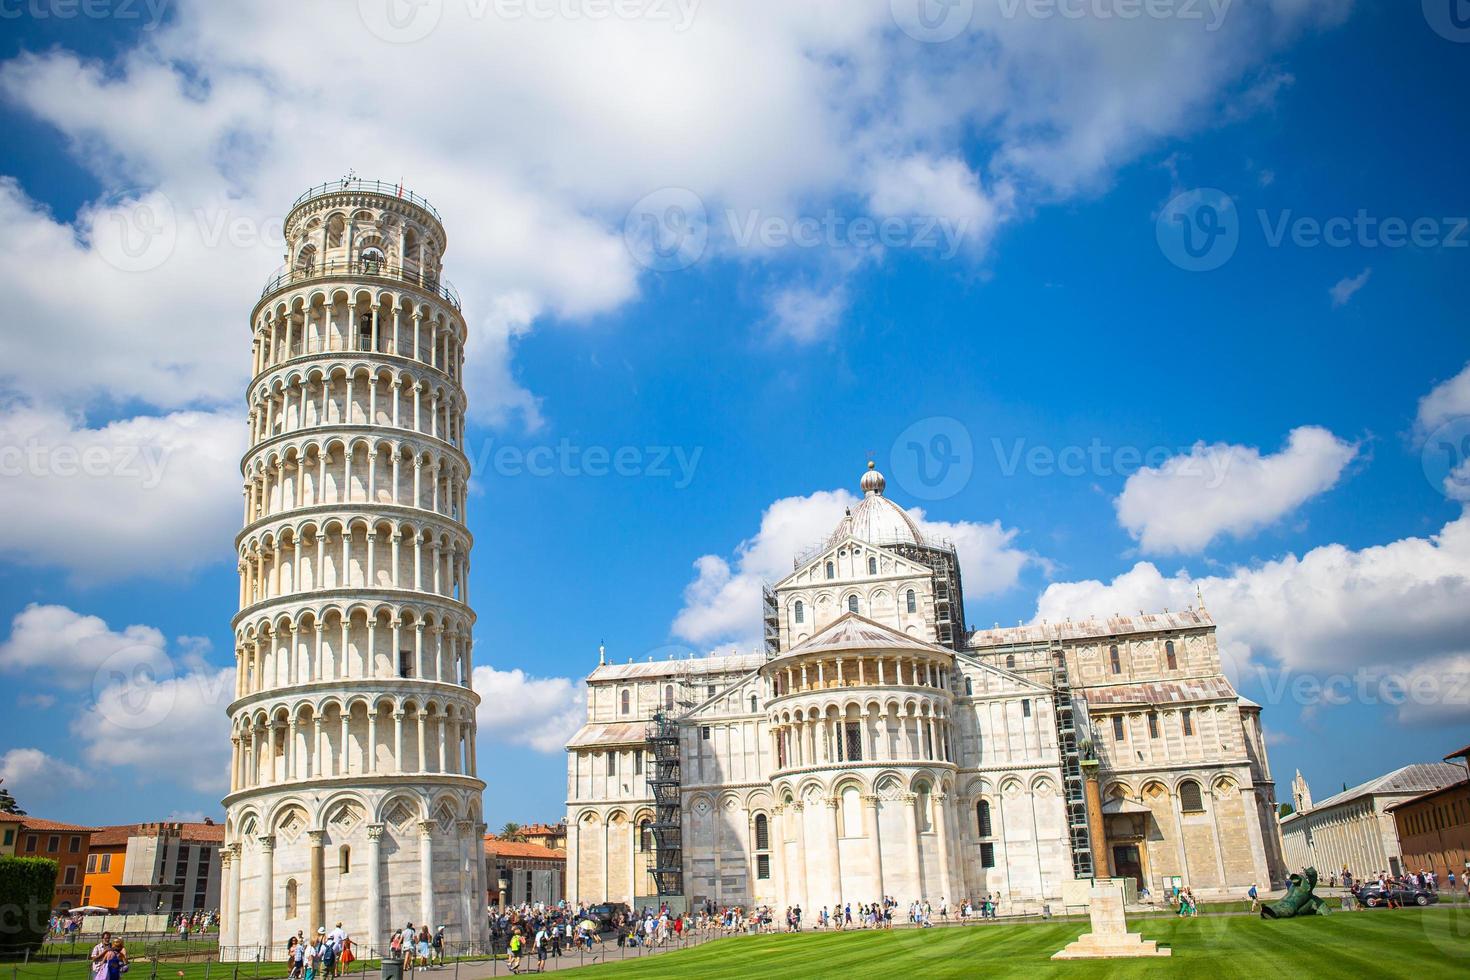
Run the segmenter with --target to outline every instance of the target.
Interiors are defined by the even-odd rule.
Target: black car
[[[1416,888],[1391,885],[1386,889],[1375,883],[1363,887],[1357,893],[1358,900],[1364,905],[1371,908],[1388,907],[1390,895],[1398,905],[1408,905],[1427,906],[1439,901],[1436,893]]]

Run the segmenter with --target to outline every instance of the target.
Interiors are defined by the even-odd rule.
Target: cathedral
[[[1205,608],[984,630],[966,629],[959,560],[952,543],[928,536],[885,492],[885,479],[870,462],[860,484],[863,496],[820,545],[793,560],[794,571],[763,595],[764,652],[611,664],[604,661],[588,676],[587,721],[568,742],[568,896],[588,902],[826,906],[879,900],[950,902],[997,893],[1013,912],[1067,901],[1081,882],[1097,877],[1130,878],[1155,896],[1182,885],[1205,897],[1238,895],[1286,878],[1259,706],[1238,695],[1222,671],[1213,622]]]

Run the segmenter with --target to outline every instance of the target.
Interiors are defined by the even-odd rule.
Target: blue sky
[[[777,7],[647,4],[641,21],[495,17],[476,4],[430,1],[407,35],[364,4],[216,5],[99,6],[109,17],[10,16],[0,38],[0,263],[13,314],[0,329],[7,525],[0,533],[0,772],[34,813],[102,823],[217,810],[227,748],[223,701],[206,696],[230,658],[249,306],[281,256],[270,236],[300,190],[348,171],[404,182],[439,206],[450,234],[445,272],[463,293],[472,335],[470,454],[479,465],[471,512],[486,814],[492,823],[557,818],[566,785],[561,743],[600,640],[615,659],[749,645],[758,629],[752,590],[836,522],[869,454],[889,476],[889,494],[957,541],[965,564],[968,619],[976,626],[1186,604],[1201,585],[1240,691],[1264,704],[1280,792],[1298,767],[1324,792],[1470,743],[1470,527],[1443,448],[1470,434],[1470,340],[1462,314],[1470,239],[1463,98],[1469,41],[1410,4],[1228,3],[1217,30],[1187,19],[1056,18],[981,0],[953,38],[924,41],[904,2]],[[173,674],[146,725],[121,728],[107,710],[107,658],[130,648],[155,649]],[[497,449],[635,452],[637,475],[597,474],[578,462],[535,477],[495,463]],[[14,462],[23,447],[102,447],[113,465],[92,478]],[[132,261],[108,239],[143,207],[171,222],[167,253]],[[919,478],[911,443],[930,454],[948,437],[956,474],[937,496]],[[741,238],[751,222],[790,232],[828,219],[839,230],[808,247]],[[638,231],[648,221],[693,264],[651,269]],[[1180,234],[1201,243],[1218,215],[1232,231],[1191,272]],[[898,240],[871,248],[846,221],[889,219]],[[668,202],[692,205],[697,234],[681,237]],[[161,481],[127,465],[130,452],[166,461]],[[965,229],[953,248],[932,247],[930,228]],[[1318,241],[1313,227],[1336,219],[1342,240]],[[1400,681],[1417,688],[1406,704],[1383,703]],[[1396,220],[1420,240],[1392,247]],[[1348,694],[1321,704],[1314,683]]]

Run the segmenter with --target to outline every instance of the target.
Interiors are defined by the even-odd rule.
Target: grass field
[[[720,980],[724,978],[831,977],[853,980],[870,977],[1027,977],[1236,976],[1356,976],[1426,978],[1470,975],[1470,912],[1462,907],[1373,911],[1271,922],[1248,916],[1154,919],[1130,927],[1174,949],[1172,958],[1147,960],[1051,961],[1048,957],[1087,930],[1084,923],[1009,924],[869,933],[779,935],[721,940],[693,949],[630,962],[571,971],[587,976]]]

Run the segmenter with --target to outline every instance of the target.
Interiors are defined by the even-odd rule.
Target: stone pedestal
[[[1144,940],[1139,934],[1127,932],[1122,890],[1112,886],[1093,888],[1090,893],[1090,915],[1092,931],[1084,934],[1075,941],[1053,955],[1052,959],[1115,958],[1170,956],[1172,952],[1169,948],[1159,949],[1155,941]]]

